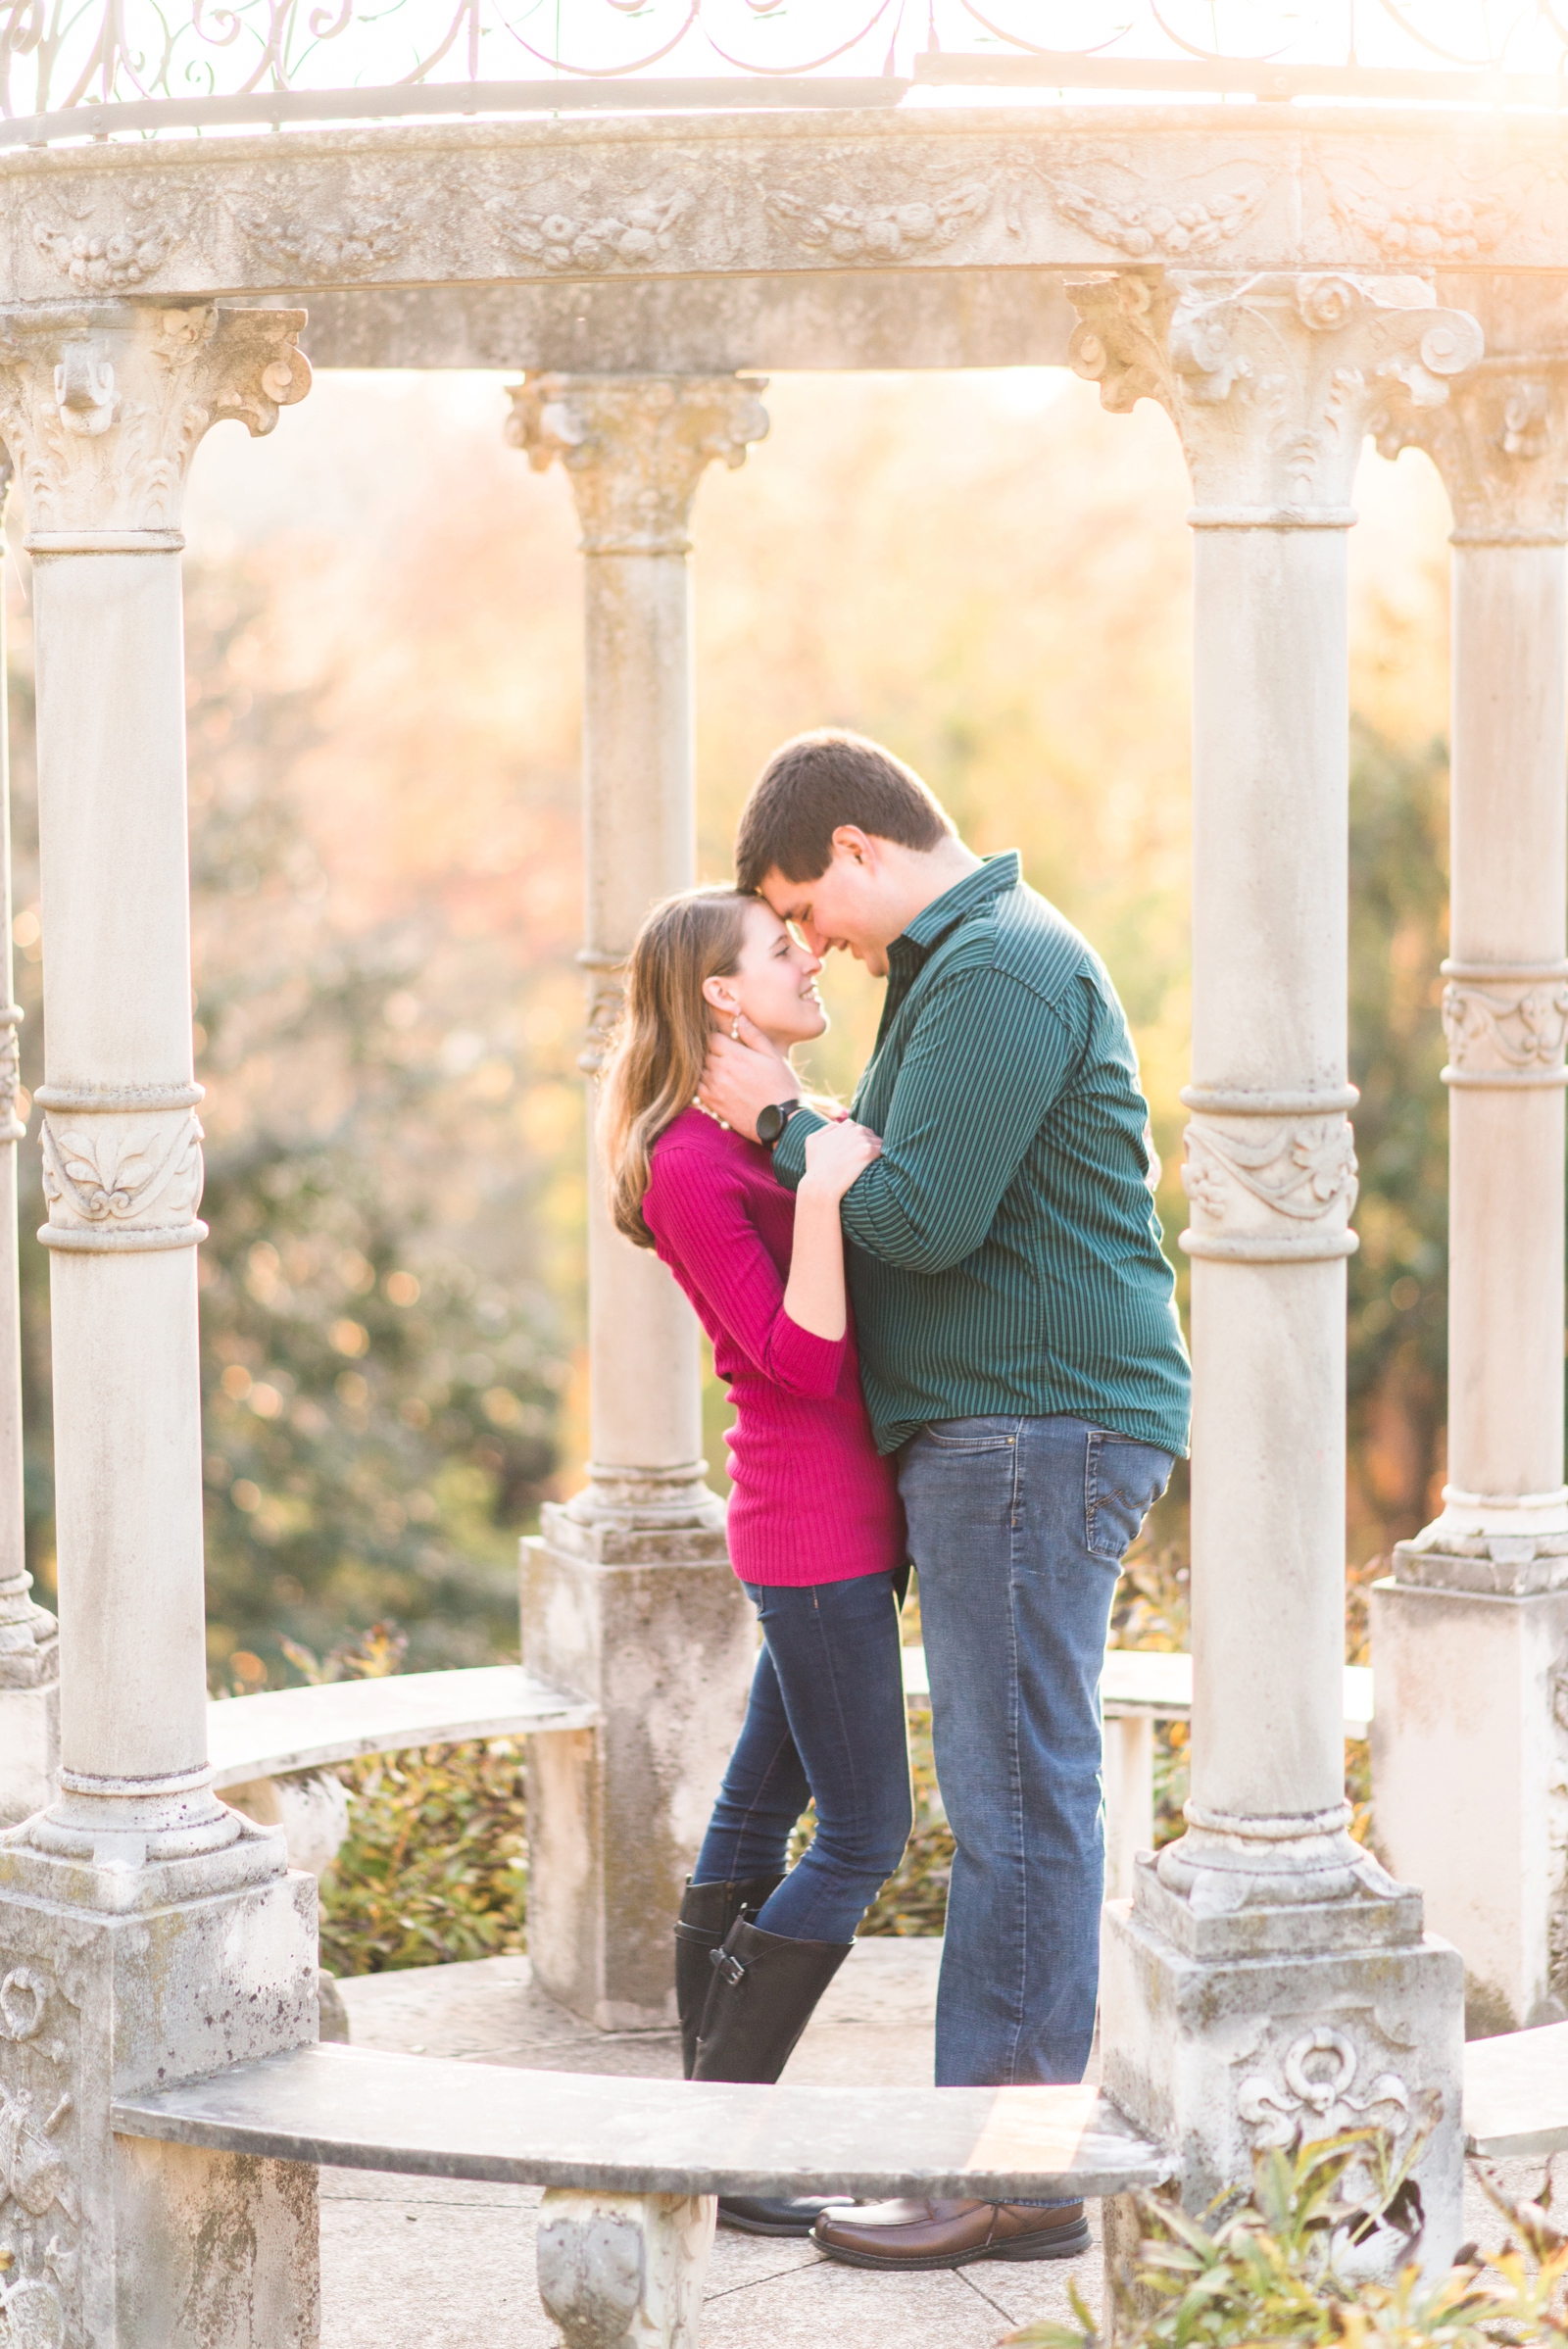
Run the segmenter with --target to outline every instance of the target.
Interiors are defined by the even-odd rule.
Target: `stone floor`
[[[556,2349],[559,2338],[534,2294],[532,2246],[540,2196],[536,2189],[327,2170],[322,2173],[322,2349]],[[1098,2313],[1102,2282],[1096,2212],[1094,2246],[1077,2262],[1022,2267],[986,2263],[956,2272],[894,2278],[849,2270],[820,2258],[809,2244],[768,2242],[719,2230],[710,2275],[701,2349],[991,2349],[1021,2325],[1045,2317],[1067,2321],[1069,2280]],[[678,2078],[680,2061],[674,2033],[592,2033],[533,1986],[526,1958],[504,1958],[342,1982],[356,2044],[538,2069]],[[930,2080],[938,1940],[863,1941],[829,1992],[792,2062],[790,2078],[805,2082],[913,2082]],[[1479,2241],[1500,2241],[1503,2224],[1473,2184],[1467,2197],[1467,2227]],[[1537,2191],[1543,2164],[1501,2165],[1505,2188],[1518,2196]]]

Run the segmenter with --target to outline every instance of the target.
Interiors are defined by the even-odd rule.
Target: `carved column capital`
[[[537,471],[559,459],[571,479],[586,554],[686,554],[691,505],[704,470],[717,459],[733,470],[744,463],[748,445],[765,437],[770,423],[759,394],[766,387],[763,377],[604,377],[542,373],[508,388],[514,406],[505,430],[510,444],[524,451]]]
[[[1129,271],[1067,287],[1081,320],[1069,348],[1076,373],[1099,382],[1104,407],[1125,412],[1142,396],[1159,400],[1177,426],[1195,487],[1198,525],[1344,526],[1354,519],[1348,501],[1364,436],[1396,388],[1416,412],[1439,408],[1448,398],[1448,381],[1481,357],[1482,331],[1468,314],[1439,307],[1429,285],[1414,278],[1364,279],[1338,273],[1263,273],[1245,279],[1153,271]]]
[[[1568,349],[1487,355],[1454,387],[1445,407],[1421,410],[1396,394],[1372,421],[1380,454],[1392,459],[1407,446],[1420,447],[1435,463],[1450,498],[1454,544],[1568,544]]]
[[[254,436],[271,431],[280,408],[303,399],[311,384],[309,364],[296,342],[307,314],[197,305],[166,308],[119,303],[0,313],[0,434],[10,450],[26,504],[30,543],[40,552],[113,552],[122,544],[178,547],[184,476],[195,449],[210,426],[228,416],[243,420]]]

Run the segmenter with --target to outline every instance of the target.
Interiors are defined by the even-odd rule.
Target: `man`
[[[937,1773],[956,1844],[938,2005],[938,2084],[1079,2080],[1093,2041],[1103,1876],[1099,1682],[1119,1561],[1187,1444],[1190,1376],[1152,1196],[1148,1119],[1125,1017],[1103,965],[1059,913],[1022,882],[1017,854],[975,856],[919,777],[874,742],[825,730],[796,738],[773,756],[751,794],[737,834],[736,874],[821,954],[844,948],[889,984],[875,1048],[852,1109],[884,1143],[841,1206],[864,1388],[879,1449],[898,1455],[929,1668]],[[825,2214],[816,2230],[821,2246],[851,2263],[893,2268],[1069,2256],[1088,2242],[1081,2206],[918,2202]],[[790,1069],[743,1023],[741,1039],[715,1038],[701,1098],[733,1126],[769,1144],[780,1179],[798,1184],[816,1113],[800,1104]]]

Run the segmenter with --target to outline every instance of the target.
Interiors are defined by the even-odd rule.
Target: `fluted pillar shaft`
[[[0,432],[16,458],[27,508],[33,573],[47,1072],[38,1094],[51,1279],[57,1536],[62,1659],[62,1794],[0,1849],[0,1879],[36,1853],[55,1857],[87,1906],[140,1906],[179,1889],[186,1862],[215,1861],[218,1881],[276,1872],[278,1861],[213,1795],[207,1767],[200,1413],[195,1251],[203,1162],[192,1077],[179,512],[182,473],[204,430],[225,413],[265,431],[310,382],[295,341],[304,314],[109,309],[14,315],[0,353]]]
[[[1081,315],[1071,360],[1114,410],[1154,396],[1179,430],[1195,488],[1193,1084],[1184,1092],[1194,1386],[1192,1549],[1194,1693],[1192,1780],[1185,1835],[1138,1869],[1133,1904],[1111,1904],[1103,1997],[1106,2085],[1175,2147],[1190,2207],[1249,2175],[1258,2146],[1341,2127],[1383,2104],[1397,2135],[1427,2093],[1454,2107],[1423,2159],[1430,2227],[1438,2248],[1458,2220],[1457,1983],[1449,1955],[1422,1945],[1420,1903],[1348,1835],[1341,1741],[1344,1589],[1346,1278],[1356,1179],[1347,1066],[1348,525],[1360,442],[1391,382],[1432,407],[1482,343],[1473,319],[1442,310],[1420,284],[1313,275],[1182,276],[1131,273],[1068,289]]]
[[[1394,402],[1378,435],[1387,455],[1417,444],[1435,460],[1452,502],[1451,913],[1442,1010],[1448,1044],[1449,1214],[1447,1482],[1438,1518],[1395,1552],[1395,1574],[1373,1593],[1375,1671],[1374,1788],[1378,1835],[1396,1869],[1420,1873],[1434,1926],[1455,1941],[1467,1961],[1472,2028],[1492,2031],[1568,2012],[1562,1955],[1568,1834],[1557,1791],[1568,1764],[1559,1684],[1568,1651],[1568,1491],[1564,1491],[1564,1044],[1568,1025],[1568,303],[1562,283],[1477,279],[1461,295],[1486,322],[1490,352],[1443,411],[1418,415]],[[1464,1701],[1437,1701],[1446,1686]]]
[[[604,1726],[572,1755],[561,1739],[537,1742],[530,1764],[530,1953],[536,1972],[558,1997],[608,2028],[666,2019],[672,1994],[671,1922],[739,1717],[752,1653],[749,1618],[725,1560],[722,1504],[703,1480],[698,1324],[665,1268],[613,1231],[590,1129],[588,1248],[591,1455],[584,1491],[544,1514],[541,1540],[524,1545],[522,1634],[529,1666],[600,1703]],[[700,477],[715,459],[736,467],[768,424],[755,385],[735,378],[541,376],[514,388],[508,435],[539,470],[559,460],[569,476],[582,529],[585,661],[583,770],[590,1035],[582,1065],[592,1073],[619,1007],[622,966],[649,906],[696,877],[688,523]]]

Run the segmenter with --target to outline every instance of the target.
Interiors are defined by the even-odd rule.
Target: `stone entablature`
[[[682,115],[387,127],[12,152],[1,157],[0,302],[560,280],[602,281],[824,271],[1172,267],[1241,274],[1262,269],[1390,271],[1552,268],[1568,249],[1568,192],[1556,124],[1544,119],[1303,112],[1258,108],[1046,109]]]

